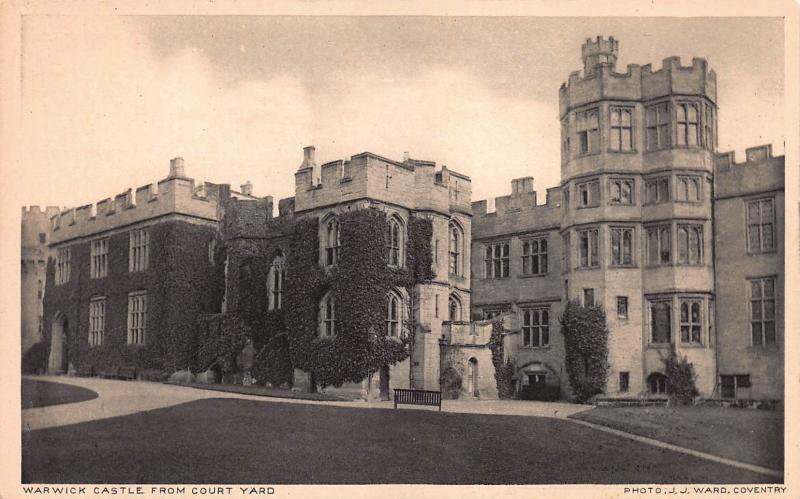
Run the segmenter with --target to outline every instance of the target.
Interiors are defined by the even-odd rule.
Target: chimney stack
[[[185,177],[184,163],[184,159],[181,157],[174,157],[170,162],[170,170],[168,178],[181,177]]]
[[[316,167],[315,158],[315,146],[308,146],[303,148],[304,154],[304,158],[302,163],[299,169],[312,168]]]
[[[409,161],[410,159],[410,153],[407,151],[406,150],[403,154],[403,162],[405,163]]]
[[[249,180],[242,184],[241,185],[241,193],[245,195],[250,196],[252,195],[252,190],[253,186],[251,182]]]

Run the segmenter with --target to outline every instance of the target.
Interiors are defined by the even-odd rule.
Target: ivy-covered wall
[[[49,344],[55,314],[63,314],[68,319],[67,354],[70,365],[81,374],[97,373],[123,367],[134,367],[138,371],[153,370],[153,376],[162,376],[188,366],[194,353],[191,349],[197,317],[204,313],[217,312],[223,288],[222,266],[219,261],[212,265],[208,253],[208,242],[219,237],[215,227],[173,220],[157,222],[150,226],[149,268],[144,271],[128,272],[129,232],[121,232],[108,236],[108,277],[91,280],[89,267],[91,241],[85,240],[71,245],[71,276],[68,283],[54,286],[54,260],[49,260],[47,270],[47,288],[44,301],[44,341]],[[147,313],[146,346],[127,345],[128,293],[147,290]],[[89,302],[93,298],[102,296],[106,298],[104,338],[101,346],[88,346]]]
[[[432,280],[431,225],[428,219],[409,217],[406,227],[406,264],[404,268],[389,267],[387,256],[387,214],[378,209],[360,208],[339,214],[341,247],[337,265],[325,268],[319,266],[319,218],[311,215],[300,217],[285,215],[272,220],[259,202],[233,202],[226,210],[225,235],[228,264],[227,307],[230,312],[238,314],[252,331],[254,345],[258,352],[253,374],[257,380],[281,383],[290,381],[291,371],[296,368],[311,373],[316,384],[322,387],[360,381],[383,366],[394,364],[408,357],[409,344],[413,341],[413,327],[407,327],[408,336],[403,341],[385,336],[387,295],[390,290],[404,288],[407,295],[412,297],[414,284]],[[277,255],[283,255],[286,263],[286,281],[281,310],[268,311],[267,292],[267,276],[271,265]],[[335,300],[336,334],[332,339],[319,337],[318,324],[320,302],[325,293],[331,293]]]

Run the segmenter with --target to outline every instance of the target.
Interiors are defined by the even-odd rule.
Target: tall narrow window
[[[678,263],[688,265],[702,264],[703,232],[701,226],[691,225],[678,225]]]
[[[682,103],[677,105],[677,145],[684,147],[694,147],[699,145],[699,114],[697,104],[689,103]]]
[[[91,246],[90,277],[93,278],[99,278],[106,277],[107,271],[108,239],[101,239],[92,241]]]
[[[652,151],[667,148],[669,145],[669,110],[667,102],[657,105],[651,106],[646,109],[647,146],[647,151]]]
[[[449,248],[449,274],[456,276],[461,276],[461,249],[463,238],[461,230],[457,225],[451,222],[449,228],[450,235]]]
[[[523,341],[523,347],[543,347],[549,345],[549,309],[523,309],[522,335]]]
[[[775,277],[767,277],[749,280],[750,308],[751,325],[752,345],[776,344],[775,319]]]
[[[448,302],[448,321],[461,321],[462,315],[462,309],[460,301],[456,296],[450,295]]]
[[[651,265],[665,265],[671,263],[671,236],[670,238],[671,228],[669,225],[647,228],[648,264]]]
[[[583,306],[588,307],[595,307],[594,288],[584,288],[583,293]]]
[[[281,254],[274,259],[269,271],[267,279],[268,293],[268,306],[269,310],[273,310],[282,308],[283,296],[286,277],[285,259]]]
[[[127,337],[127,343],[133,345],[142,345],[146,343],[147,306],[147,296],[146,292],[137,292],[128,294],[128,314]]]
[[[774,220],[774,198],[765,198],[747,202],[747,215],[748,251],[751,253],[758,253],[771,251],[775,249]]]
[[[570,153],[569,125],[568,118],[565,118],[561,123],[562,152],[562,161],[568,160]]]
[[[650,308],[651,332],[651,341],[654,343],[671,343],[671,307],[670,302],[662,301],[651,303]]]
[[[570,234],[571,233],[567,232],[562,235],[562,268],[565,272],[571,269],[571,257]]]
[[[579,251],[580,255],[579,268],[585,268],[594,267],[599,265],[598,248],[598,229],[590,229],[578,231],[579,243]]]
[[[619,372],[619,392],[629,392],[629,372]]]
[[[388,259],[389,265],[399,267],[403,265],[403,245],[404,247],[403,227],[400,221],[394,217],[389,220],[389,232],[388,236],[389,241],[388,252]]]
[[[681,301],[680,308],[680,321],[681,343],[701,343],[702,331],[702,326],[701,301]]]
[[[509,276],[510,270],[509,243],[496,243],[486,247],[485,269],[487,278],[503,278]]]
[[[103,341],[105,321],[105,307],[106,303],[105,296],[91,299],[89,306],[89,346],[98,346],[102,345]]]
[[[611,228],[612,265],[633,265],[633,252],[634,228]]]
[[[622,319],[628,319],[628,296],[617,296],[617,318]]]
[[[634,190],[634,181],[631,179],[612,179],[609,184],[610,190],[610,204],[628,205],[632,205],[634,202],[633,194]]]
[[[332,293],[328,293],[323,299],[320,306],[320,314],[321,318],[320,329],[320,336],[331,337],[336,334],[336,322],[335,301]]]
[[[390,292],[387,296],[386,332],[389,337],[401,338],[404,336],[403,329],[403,321],[404,303],[400,295],[394,292]]]
[[[132,272],[147,270],[149,266],[149,229],[135,230],[130,232],[129,257],[129,271]]]
[[[340,243],[340,226],[338,221],[334,218],[330,218],[325,224],[324,243],[325,265],[333,265],[338,262]]]
[[[577,126],[578,148],[580,154],[591,154],[599,152],[599,117],[597,109],[593,109],[576,113],[577,119]]]
[[[523,241],[523,254],[522,259],[524,275],[539,275],[548,273],[548,245],[547,238],[537,238],[531,240]]]
[[[71,268],[71,248],[62,248],[58,250],[56,259],[55,274],[55,284],[58,285],[68,282],[70,278]]]
[[[610,144],[610,149],[614,151],[630,151],[633,149],[632,134],[632,108],[613,108],[612,106],[611,111]]]
[[[704,131],[704,145],[709,151],[714,151],[715,147],[714,132],[714,126],[715,122],[714,117],[714,112],[713,107],[709,104],[705,104]]]
[[[208,255],[209,263],[212,265],[216,264],[215,263],[216,249],[216,239],[213,238],[209,240],[208,247]]]

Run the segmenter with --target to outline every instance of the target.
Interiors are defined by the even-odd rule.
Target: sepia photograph
[[[795,148],[796,97],[786,40],[795,38],[785,14],[655,16],[505,15],[489,12],[396,13],[331,12],[313,1],[281,13],[238,12],[230,1],[225,11],[117,12],[114,8],[17,12],[18,57],[10,62],[1,105],[13,108],[13,147],[2,164],[4,233],[3,260],[8,278],[3,310],[20,318],[4,335],[5,419],[15,465],[5,471],[2,497],[304,495],[305,486],[373,486],[362,493],[415,495],[407,485],[528,486],[581,485],[582,495],[645,496],[665,494],[795,496],[788,480],[787,380],[797,381],[785,372],[792,291],[785,258],[796,256],[797,211]],[[14,105],[5,97],[14,79]]]

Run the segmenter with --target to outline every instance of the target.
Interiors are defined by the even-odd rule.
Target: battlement
[[[587,40],[582,49],[584,64],[583,72],[575,71],[570,74],[568,81],[562,84],[559,91],[560,112],[562,117],[569,109],[604,99],[648,100],[675,94],[704,96],[716,103],[716,73],[709,68],[706,59],[693,57],[691,66],[683,66],[679,57],[674,56],[663,59],[661,68],[654,72],[650,63],[642,66],[635,64],[628,64],[626,73],[618,73],[615,69],[618,42],[611,37],[606,41],[599,37],[595,41]]]
[[[784,190],[785,156],[773,156],[771,145],[767,144],[753,147],[746,149],[746,161],[737,163],[735,159],[735,153],[731,151],[720,153],[715,156],[714,170],[715,174],[715,197],[720,198],[776,190]]]
[[[229,185],[204,183],[196,186],[193,179],[184,176],[183,158],[174,158],[170,163],[170,172],[168,177],[155,183],[124,191],[119,194],[94,203],[50,213],[52,235],[51,244],[56,244],[76,238],[89,236],[168,214],[179,214],[211,221],[219,220],[218,205],[220,195],[230,193]]]
[[[525,177],[512,180],[512,194],[494,198],[495,208],[494,212],[488,212],[486,199],[471,203],[474,216],[472,227],[474,238],[491,237],[510,233],[531,231],[559,225],[561,216],[561,199],[562,193],[559,187],[548,188],[546,192],[546,200],[544,204],[537,204],[537,195],[533,188],[533,177]]]
[[[317,167],[312,146],[305,148],[303,162],[295,174],[295,185],[294,209],[298,212],[344,203],[365,198],[387,202],[412,209],[428,209],[448,213],[453,210],[470,213],[471,180],[466,176],[443,167],[437,171],[435,161],[415,160],[407,156],[400,162],[369,152],[364,152],[345,159],[330,161]]]
[[[23,206],[21,212],[23,220],[27,217],[44,217],[48,219],[60,212],[60,208],[57,206],[47,206],[43,211],[39,205],[32,205],[29,207]]]

